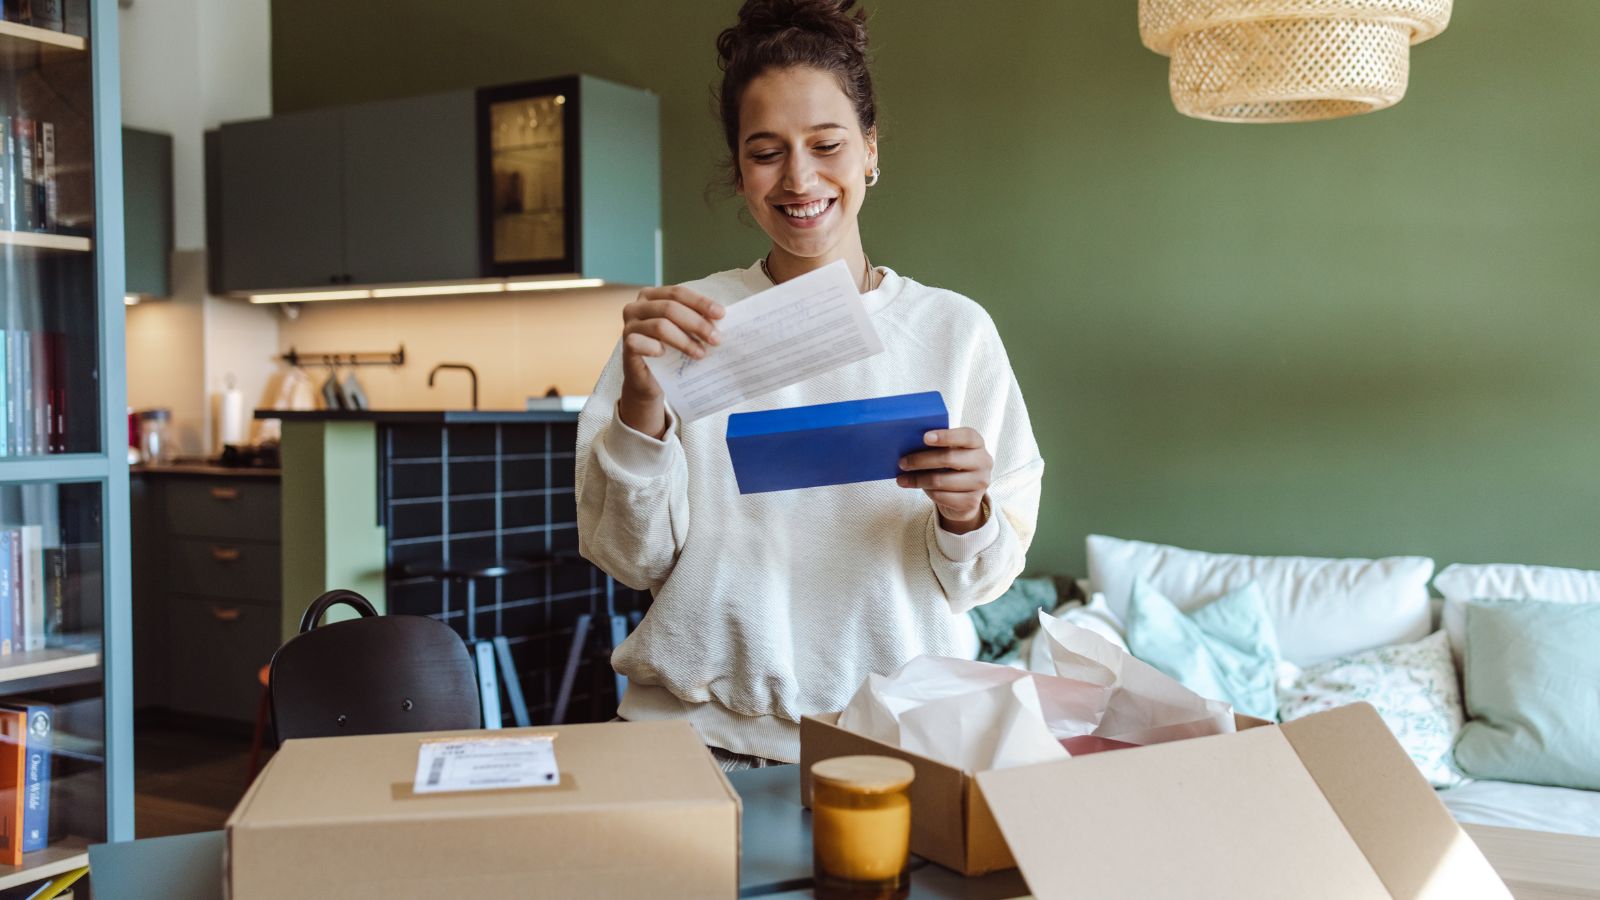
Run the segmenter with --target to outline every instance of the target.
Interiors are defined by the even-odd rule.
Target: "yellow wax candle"
[[[820,761],[813,766],[813,836],[814,860],[819,880],[828,884],[892,887],[904,885],[909,851],[911,805],[906,790],[914,777],[914,768],[903,760],[878,756],[850,756]]]

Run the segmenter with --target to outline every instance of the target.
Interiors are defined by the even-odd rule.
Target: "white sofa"
[[[1512,566],[1451,567],[1432,580],[1433,561],[1414,556],[1379,560],[1340,560],[1212,554],[1093,535],[1089,540],[1090,577],[1078,582],[1084,596],[1096,598],[1088,607],[1076,600],[1060,607],[1055,614],[1120,640],[1121,616],[1133,576],[1141,576],[1184,608],[1193,608],[1254,580],[1268,593],[1268,612],[1277,627],[1284,658],[1300,666],[1375,647],[1417,640],[1444,626],[1460,648],[1459,606],[1428,595],[1430,579],[1448,596],[1530,597],[1600,602],[1600,573]],[[1486,780],[1470,780],[1439,791],[1440,799],[1460,822],[1600,837],[1600,792]],[[1052,667],[1033,636],[1021,643],[1018,665],[1048,673]]]

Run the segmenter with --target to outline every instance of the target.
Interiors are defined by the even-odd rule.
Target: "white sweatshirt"
[[[971,656],[977,646],[966,611],[999,597],[1022,570],[1035,527],[1043,467],[1017,381],[992,321],[980,306],[959,294],[926,286],[881,267],[882,284],[862,298],[886,349],[879,354],[693,422],[672,421],[662,441],[623,425],[614,415],[622,381],[619,344],[580,417],[575,462],[581,554],[626,585],[651,591],[654,600],[641,624],[613,653],[613,666],[630,680],[618,714],[627,719],[688,718],[708,744],[739,753],[797,762],[800,716],[839,710],[870,673],[888,674],[918,654]],[[923,491],[898,487],[892,480],[748,495],[739,495],[725,440],[728,414],[929,391],[942,393],[953,425],[977,428],[995,459],[986,524],[970,534],[954,535],[939,528],[936,508]],[[772,285],[758,265],[713,275],[685,286],[728,306]]]

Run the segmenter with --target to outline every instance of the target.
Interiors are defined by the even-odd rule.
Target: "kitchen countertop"
[[[257,409],[253,415],[258,419],[279,419],[286,422],[374,422],[382,424],[478,424],[576,422],[580,413],[552,410],[365,410],[361,411],[341,410],[294,411],[290,410]]]

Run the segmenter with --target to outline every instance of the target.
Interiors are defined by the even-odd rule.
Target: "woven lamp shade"
[[[1148,48],[1171,57],[1170,88],[1175,107],[1187,116],[1218,121],[1257,123],[1308,121],[1362,114],[1394,105],[1404,97],[1408,81],[1410,47],[1442,32],[1449,23],[1452,0],[1139,0],[1140,35]]]

